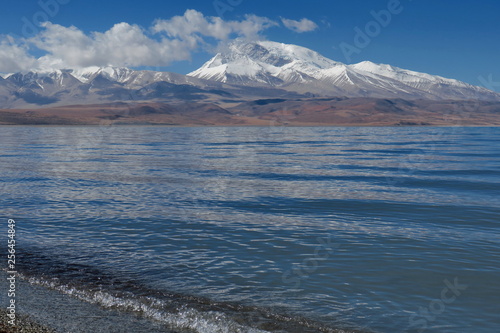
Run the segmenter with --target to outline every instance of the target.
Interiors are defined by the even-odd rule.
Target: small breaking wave
[[[223,302],[218,302],[203,298],[188,295],[176,294],[168,294],[156,291],[157,296],[153,296],[151,291],[144,289],[138,294],[128,291],[111,291],[105,290],[100,286],[75,286],[62,282],[57,278],[42,277],[19,273],[20,277],[31,284],[51,289],[104,308],[127,312],[161,323],[167,328],[176,332],[209,333],[260,333],[273,332],[302,333],[315,332],[340,333],[356,332],[331,328],[307,319],[303,318],[275,313],[267,309]]]

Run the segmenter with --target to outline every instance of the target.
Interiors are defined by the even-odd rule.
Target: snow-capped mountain
[[[13,108],[36,107],[50,105],[88,104],[99,103],[106,103],[118,101],[145,101],[165,98],[170,100],[181,99],[186,100],[204,98],[196,95],[205,93],[210,94],[210,90],[217,89],[222,85],[218,82],[201,80],[196,78],[174,73],[138,70],[116,67],[90,67],[76,70],[67,69],[44,72],[22,72],[4,75],[0,79],[0,108]]]
[[[267,41],[245,42],[237,39],[197,70],[187,75],[158,71],[136,70],[120,67],[91,67],[80,69],[64,69],[41,72],[26,72],[0,75],[0,108],[31,108],[77,104],[93,104],[128,101],[141,102],[151,101],[166,102],[206,101],[212,103],[233,105],[257,99],[319,97],[362,97],[441,100],[462,100],[473,99],[489,101],[500,101],[500,94],[455,80],[402,69],[388,65],[381,65],[366,61],[356,64],[348,65],[326,58],[314,51],[303,47]]]
[[[324,68],[333,68],[341,64],[326,58],[311,50],[299,46],[282,44],[271,42],[261,42],[249,43],[236,41],[228,46],[226,50],[218,54],[206,63],[199,69],[189,74],[189,76],[235,84],[267,84],[278,86],[287,83],[311,83],[314,74]]]
[[[6,81],[23,88],[41,89],[44,90],[48,89],[49,87],[53,90],[60,88],[67,88],[79,82],[76,78],[71,75],[68,71],[62,70],[55,70],[51,72],[41,73],[34,72],[18,73],[10,74],[6,79]]]
[[[328,59],[316,52],[303,47],[267,41],[249,42],[238,40],[232,43],[197,70],[187,75],[193,77],[222,82],[228,84],[235,84],[251,86],[270,86],[303,93],[310,93],[329,96],[396,98],[419,99],[475,99],[500,100],[500,95],[491,91],[455,80],[427,74],[402,69],[388,65],[380,65],[367,61],[352,65],[348,65]]]
[[[123,67],[99,67],[94,66],[71,71],[71,74],[81,82],[84,83],[88,83],[98,77],[100,77],[113,82],[121,84],[129,88],[139,88],[149,84],[162,81],[177,84],[186,84],[197,85],[201,83],[200,80],[183,75],[169,72],[164,72],[141,70],[134,70]]]

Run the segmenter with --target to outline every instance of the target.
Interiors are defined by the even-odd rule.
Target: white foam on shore
[[[220,311],[201,311],[186,306],[176,309],[176,312],[168,312],[164,310],[168,305],[165,301],[150,297],[134,297],[133,295],[129,297],[118,297],[101,290],[94,291],[81,289],[60,283],[56,279],[51,281],[33,277],[25,278],[30,284],[41,286],[52,289],[86,302],[98,305],[105,308],[133,312],[142,316],[162,323],[166,325],[171,329],[188,330],[201,333],[263,333],[268,332],[241,324],[236,322]]]

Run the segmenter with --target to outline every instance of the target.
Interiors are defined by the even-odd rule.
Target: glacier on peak
[[[475,86],[456,80],[399,68],[384,64],[378,64],[368,61],[348,65],[329,59],[314,51],[300,46],[267,41],[260,41],[248,42],[241,40],[236,40],[229,44],[201,67],[187,75],[193,77],[230,84],[257,86],[265,85],[297,92],[332,96],[398,98],[415,99],[481,99],[500,100],[500,95],[484,88]]]
[[[101,75],[110,80],[118,82],[123,82],[130,78],[134,70],[124,67],[117,67],[107,66],[105,67],[92,66],[88,67],[82,68],[72,70],[72,75],[80,81],[80,82],[85,83],[99,75]]]
[[[217,100],[223,96],[230,96],[235,100],[266,96],[345,97],[361,97],[440,100],[477,100],[500,101],[500,94],[456,80],[367,61],[349,65],[329,59],[314,51],[300,46],[269,41],[253,41],[236,40],[221,48],[217,54],[198,69],[186,75],[167,72],[129,69],[125,67],[99,66],[68,69],[49,69],[0,75],[0,98],[6,106],[23,106],[54,101],[61,105],[79,103],[96,103],[100,101],[119,100],[124,96],[147,99],[176,98],[183,101],[193,98]]]

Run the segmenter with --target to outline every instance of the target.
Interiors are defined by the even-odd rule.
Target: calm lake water
[[[18,269],[32,284],[43,285],[100,306],[130,312],[165,325],[165,329],[183,332],[334,332],[335,328],[364,332],[457,332],[492,333],[500,328],[500,128],[190,128],[146,127],[0,127],[1,213],[6,227],[8,217],[17,220]]]

